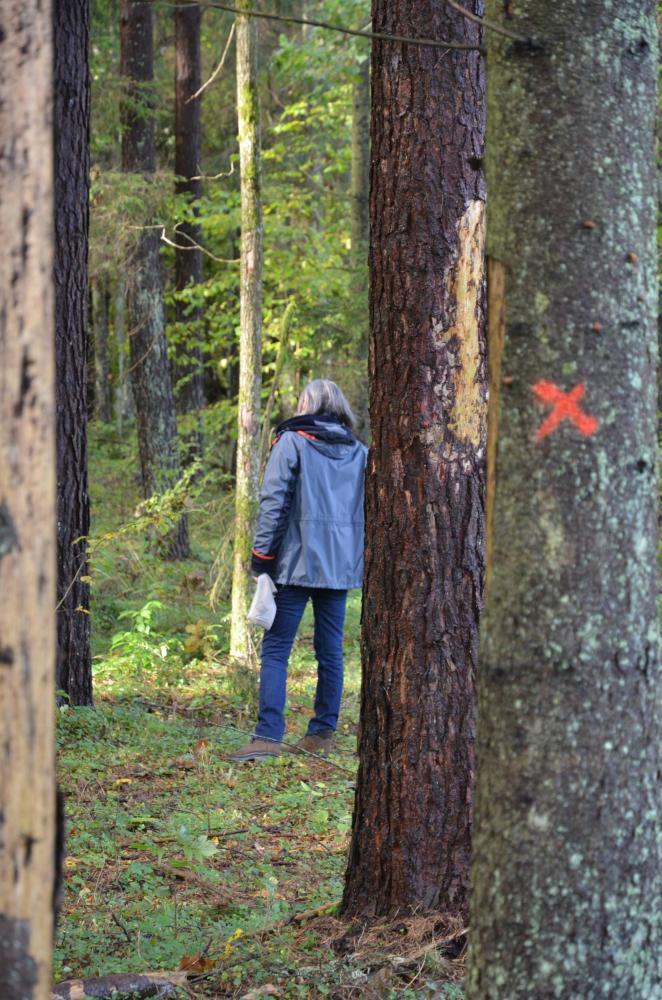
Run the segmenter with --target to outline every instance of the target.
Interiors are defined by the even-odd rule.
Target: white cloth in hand
[[[261,626],[266,630],[271,629],[276,613],[276,605],[274,597],[277,587],[269,575],[265,573],[258,576],[256,590],[247,616],[250,623]]]

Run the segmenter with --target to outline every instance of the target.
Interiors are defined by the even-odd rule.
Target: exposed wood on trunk
[[[132,257],[127,286],[131,381],[136,410],[143,495],[147,498],[172,486],[179,476],[179,463],[175,409],[164,328],[163,281],[159,234],[156,228],[146,228],[139,237]],[[122,72],[127,82],[127,99],[123,108],[122,165],[124,171],[153,175],[156,165],[153,116],[150,112],[148,87],[153,79],[153,9],[151,3],[140,0],[121,0],[121,42]],[[188,522],[183,516],[167,541],[167,554],[174,559],[188,556]]]
[[[176,189],[178,193],[189,195],[192,200],[200,199],[202,191],[200,160],[201,138],[200,111],[201,103],[200,98],[191,99],[201,85],[200,54],[200,30],[202,11],[187,0],[177,0],[175,15],[175,172],[177,176]],[[186,325],[190,332],[185,345],[179,344],[175,373],[177,381],[177,402],[180,412],[197,415],[196,426],[186,434],[185,449],[187,461],[201,455],[203,443],[201,413],[205,405],[204,377],[202,351],[202,311],[177,300],[176,317],[179,324]],[[175,284],[178,291],[200,284],[203,278],[202,251],[195,248],[201,244],[200,226],[185,221],[177,226],[175,243],[192,249],[175,251]]]
[[[233,657],[244,658],[248,651],[247,613],[249,605],[250,557],[255,514],[257,509],[260,431],[260,403],[262,348],[262,251],[263,233],[261,195],[260,115],[257,82],[257,32],[255,19],[241,15],[237,19],[236,42],[237,66],[237,103],[239,134],[241,185],[241,266],[240,342],[235,529],[230,652]]]
[[[501,262],[489,257],[487,263],[488,305],[488,355],[489,389],[487,458],[486,517],[486,595],[489,590],[491,578],[493,521],[494,500],[496,485],[496,464],[498,433],[498,420],[502,374],[501,363],[505,334],[506,313],[505,308],[505,268]]]
[[[56,648],[56,560],[55,385],[53,265],[52,7],[48,0],[8,0],[3,6],[3,38],[0,65],[0,133],[2,137],[0,180],[0,226],[4,247],[0,259],[0,596],[0,729],[3,737],[0,758],[0,996],[12,1000],[47,1000],[50,992],[54,854],[54,700]]]
[[[90,85],[88,58],[89,34],[89,0],[54,0],[54,23],[55,248],[54,252],[57,433],[58,531],[58,628],[57,689],[63,691],[72,705],[92,704],[89,593],[87,577],[87,539],[90,523],[87,472],[87,419],[88,231]]]
[[[429,907],[464,916],[467,908],[473,775],[474,683],[484,571],[484,524],[483,501],[487,390],[484,351],[484,182],[481,171],[484,117],[484,74],[478,54],[447,53],[441,59],[432,50],[381,43],[373,44],[372,84],[370,417],[373,434],[366,483],[367,534],[362,636],[363,678],[359,748],[360,760],[350,856],[343,906],[345,914],[372,915]],[[376,0],[373,4],[374,31],[450,38],[478,44],[481,29],[441,3]],[[471,8],[483,12],[479,0]]]
[[[650,999],[660,994],[662,980],[660,750],[659,616],[657,582],[657,466],[656,413],[657,295],[655,149],[658,65],[657,4],[652,0],[622,0],[616,13],[608,3],[530,0],[512,6],[511,28],[544,41],[535,53],[488,32],[490,97],[488,122],[489,253],[505,268],[505,289],[494,293],[506,309],[493,514],[492,577],[481,637],[478,720],[478,762],[468,994],[469,1000],[516,1000],[533,997]],[[490,15],[505,24],[503,3],[493,0]]]

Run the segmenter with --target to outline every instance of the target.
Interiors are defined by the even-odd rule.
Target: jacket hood
[[[339,421],[336,416],[319,412],[321,413],[298,415],[283,422],[277,427],[272,445],[279,439],[282,434],[288,431],[298,433],[318,441],[329,443],[354,444],[356,440],[351,430]]]

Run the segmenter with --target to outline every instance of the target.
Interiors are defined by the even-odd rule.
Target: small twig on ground
[[[115,912],[111,911],[111,917],[114,922],[120,929],[124,934],[129,944],[133,944],[133,938],[130,932],[124,923],[120,919]]]

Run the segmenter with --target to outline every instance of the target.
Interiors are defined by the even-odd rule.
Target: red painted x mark
[[[533,387],[534,392],[542,402],[552,405],[553,409],[538,430],[534,440],[539,441],[554,431],[564,419],[570,420],[583,436],[592,436],[597,429],[599,422],[595,417],[587,414],[579,407],[578,402],[584,395],[585,387],[582,382],[568,392],[559,389],[555,384],[545,380],[539,380]]]

